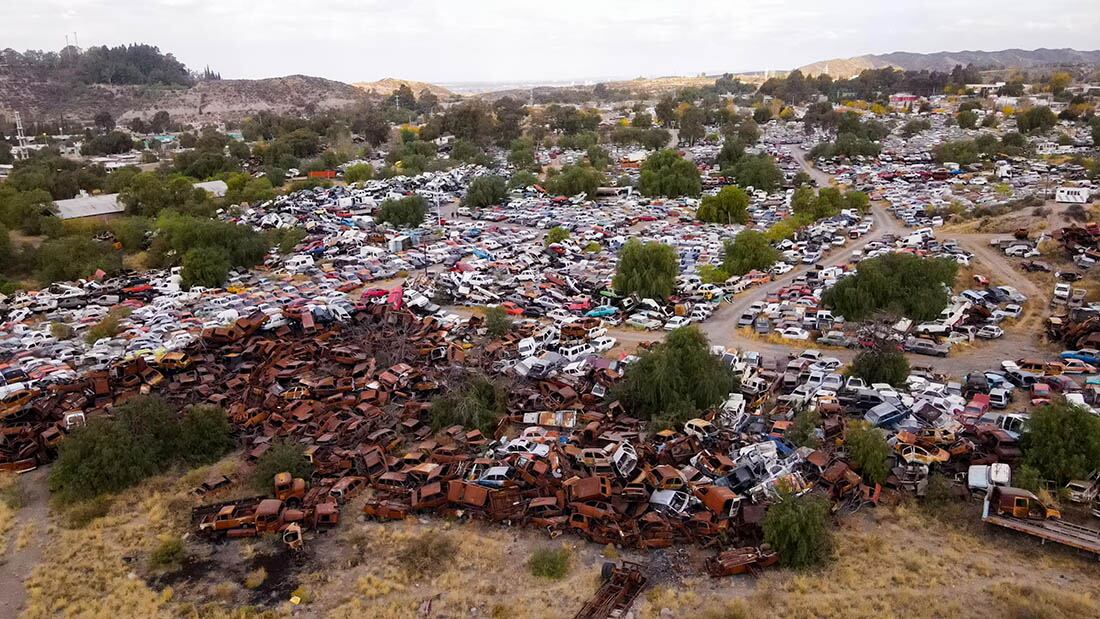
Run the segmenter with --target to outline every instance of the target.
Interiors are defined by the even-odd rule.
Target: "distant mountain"
[[[1016,68],[1025,69],[1063,65],[1100,64],[1100,51],[1080,51],[1072,49],[1041,49],[1032,50],[1012,49],[991,52],[981,51],[940,52],[927,54],[903,52],[875,55],[863,55],[850,58],[825,60],[798,67],[806,75],[828,74],[835,78],[848,78],[856,76],[863,70],[893,67],[908,70],[951,71],[954,66],[971,64],[983,68]]]
[[[426,88],[441,99],[451,98],[456,94],[444,87],[434,84],[410,80],[404,80],[393,78],[385,78],[371,82],[358,82],[351,85],[366,92],[381,96],[387,96],[399,89],[402,84],[408,85],[415,95],[419,95],[422,90]]]

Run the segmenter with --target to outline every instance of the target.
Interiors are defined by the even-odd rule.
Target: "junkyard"
[[[1100,256],[1099,58],[1023,61],[990,53],[967,64],[875,65],[834,77],[822,62],[798,69],[709,76],[462,91],[386,79],[365,87],[293,75],[279,87],[325,89],[339,94],[288,107],[257,87],[252,108],[219,100],[216,92],[249,83],[191,70],[153,46],[78,48],[57,53],[3,51],[0,85],[49,83],[112,99],[94,116],[0,97],[0,551],[0,617],[116,616],[245,617],[1100,617]],[[195,90],[196,110],[120,107],[131,85],[145,106]]]

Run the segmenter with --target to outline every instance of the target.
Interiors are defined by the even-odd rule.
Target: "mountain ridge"
[[[867,54],[844,58],[837,58],[810,63],[797,68],[808,76],[826,73],[835,78],[848,78],[856,76],[863,70],[893,67],[905,70],[951,71],[954,66],[973,64],[979,67],[1029,69],[1063,65],[1100,64],[1100,50],[1084,51],[1068,48],[1040,48],[1032,50],[1012,48],[996,51],[970,50],[924,53],[897,51],[884,54]]]

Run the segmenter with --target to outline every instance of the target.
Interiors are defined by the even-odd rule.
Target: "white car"
[[[690,324],[690,319],[682,316],[675,316],[670,319],[664,324],[663,329],[667,331],[672,331]]]
[[[780,336],[786,339],[799,340],[805,341],[810,338],[810,333],[803,329],[796,327],[788,327],[778,332]]]
[[[610,336],[604,336],[593,339],[591,345],[595,352],[600,353],[606,352],[612,349],[617,344],[617,339]]]
[[[977,331],[976,336],[983,339],[996,339],[1002,337],[1004,333],[1003,329],[994,325],[984,325]]]

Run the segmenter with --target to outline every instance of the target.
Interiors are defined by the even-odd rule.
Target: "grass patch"
[[[397,556],[399,563],[406,572],[411,575],[423,575],[430,571],[438,571],[453,560],[457,552],[457,545],[449,535],[435,531],[428,531],[406,541]]]
[[[164,536],[159,544],[150,555],[150,563],[153,568],[166,568],[182,564],[186,556],[183,545],[182,539],[178,536]]]
[[[527,565],[531,574],[537,577],[558,580],[562,579],[570,572],[571,552],[565,547],[553,548],[546,547],[535,550],[528,560]]]
[[[1037,585],[1008,583],[1000,583],[991,586],[988,590],[996,604],[1000,606],[1000,612],[992,613],[997,616],[1015,619],[1054,619],[1083,617],[1096,617],[1099,610],[1094,599],[1083,595]]]
[[[262,567],[260,567],[247,574],[243,584],[245,588],[252,590],[259,588],[265,581],[268,575],[266,569]]]
[[[108,514],[113,502],[113,498],[107,495],[101,495],[93,498],[71,504],[65,507],[61,515],[62,526],[69,529],[82,529],[88,526],[91,522]]]
[[[8,508],[14,511],[23,507],[26,499],[23,488],[16,475],[9,473],[0,474],[0,503],[2,503]]]

